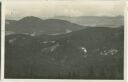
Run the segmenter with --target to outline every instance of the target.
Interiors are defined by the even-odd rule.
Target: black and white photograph
[[[112,0],[106,1],[102,0],[86,1],[59,1],[55,0],[51,1],[48,0],[44,1],[22,0],[24,1],[8,1],[6,5],[5,12],[6,16],[5,19],[5,53],[4,78],[7,79],[68,79],[99,80],[124,80],[124,3],[120,1],[110,1]]]

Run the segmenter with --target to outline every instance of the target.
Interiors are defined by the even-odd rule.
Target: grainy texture
[[[114,3],[108,4],[111,6],[101,5],[96,2],[92,3],[99,6],[95,8],[101,10],[99,11],[94,9],[94,7],[90,8],[94,12],[89,15],[84,15],[76,17],[76,15],[72,14],[72,17],[68,16],[66,12],[64,16],[59,16],[56,9],[54,13],[55,17],[50,17],[48,13],[47,18],[43,19],[40,15],[40,17],[33,16],[36,14],[31,13],[32,16],[25,16],[18,20],[8,19],[6,21],[6,27],[5,58],[5,78],[22,79],[30,78],[37,79],[105,79],[103,80],[112,79],[121,80],[124,78],[123,74],[124,74],[123,70],[124,64],[123,59],[124,61],[124,27],[123,22],[124,19],[121,10],[118,11],[119,16],[115,13],[116,11],[110,8],[110,7],[117,9],[120,4]],[[8,17],[16,18],[17,13],[21,12],[23,11],[13,9],[16,14],[12,14]],[[75,8],[70,7],[71,11],[67,11],[72,13],[75,9],[77,10],[79,6],[76,4]],[[28,6],[28,11],[29,13],[33,11],[37,10],[37,6],[29,10]],[[82,9],[88,13],[91,11],[89,11],[81,7],[78,9]],[[61,6],[63,5],[58,5],[60,6],[62,12],[65,8]],[[56,4],[52,4],[53,8],[56,8]],[[21,13],[18,15],[22,17]],[[41,14],[40,12],[35,15]],[[41,9],[38,10],[43,10],[42,6]],[[97,16],[98,13],[101,16]],[[103,3],[102,1],[99,3]],[[50,4],[46,6],[50,6]],[[92,4],[89,5],[92,6]],[[31,8],[30,4],[29,5]]]

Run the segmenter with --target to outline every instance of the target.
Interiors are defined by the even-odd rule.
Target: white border
[[[128,78],[127,77],[127,56],[128,52],[127,51],[127,38],[128,40],[127,36],[128,32],[128,27],[127,29],[128,25],[127,23],[128,21],[128,15],[127,10],[128,6],[127,2],[125,2],[124,15],[124,80],[127,82]]]
[[[4,79],[4,50],[5,44],[4,46],[5,42],[4,44],[5,40],[5,4],[3,0],[1,3],[1,13],[2,11],[1,15],[2,13],[1,17],[2,15],[1,20],[1,80]]]
[[[127,49],[128,44],[127,43],[127,39],[128,39],[127,35],[128,35],[127,31],[128,29],[127,30],[128,24],[127,25],[128,21],[128,16],[127,12],[128,8],[128,1],[127,4],[125,0],[121,0],[123,1],[125,6],[126,6],[124,10],[125,10],[124,13],[124,32],[125,30],[124,35],[125,39],[124,40],[125,45],[124,46],[124,80],[81,80],[77,79],[79,80],[73,80],[75,79],[72,80],[68,79],[70,80],[65,79],[61,80],[63,79],[4,79],[4,57],[5,51],[4,53],[5,45],[5,8],[6,0],[4,1],[2,1],[2,15],[1,19],[2,17],[1,25],[2,23],[1,31],[1,35],[2,33],[1,38],[1,80],[5,82],[29,82],[27,81],[36,82],[43,82],[41,81],[48,82],[70,82],[68,81],[73,82],[109,82],[107,81],[112,82],[127,82],[128,79],[127,74],[128,74],[127,67],[127,61],[126,61],[128,56],[126,55],[128,54]]]

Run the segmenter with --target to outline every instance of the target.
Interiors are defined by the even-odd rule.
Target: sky
[[[46,18],[58,16],[67,16],[71,17],[88,16],[116,16],[123,15],[124,3],[123,1],[119,1],[115,0],[115,1],[95,0],[89,0],[91,1],[83,0],[72,0],[68,1],[52,0],[24,0],[20,1],[16,0],[11,0],[6,2],[6,19],[13,19],[15,20],[20,19],[26,16],[34,16],[42,18]]]

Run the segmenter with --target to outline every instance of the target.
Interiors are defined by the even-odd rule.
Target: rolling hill
[[[14,34],[6,36],[6,43],[5,68],[5,78],[28,78],[49,79],[123,79],[123,57],[124,51],[123,53],[124,47],[124,36],[123,27],[117,28],[99,27],[96,27],[92,28],[88,28],[72,32],[66,34],[56,35],[52,35],[42,34],[38,36],[32,36],[24,34]],[[52,20],[48,20],[46,21],[50,21]]]
[[[16,21],[17,20],[11,20],[13,21],[9,20],[6,20],[6,33],[11,34],[13,33],[18,34],[31,34],[35,35],[46,34],[52,34],[56,35],[59,34],[68,33],[74,31],[75,31],[86,28],[85,26],[78,25],[74,23],[69,22],[64,20],[56,19],[49,19],[43,20],[39,18],[32,16],[27,16],[29,17],[25,17],[21,19]]]

